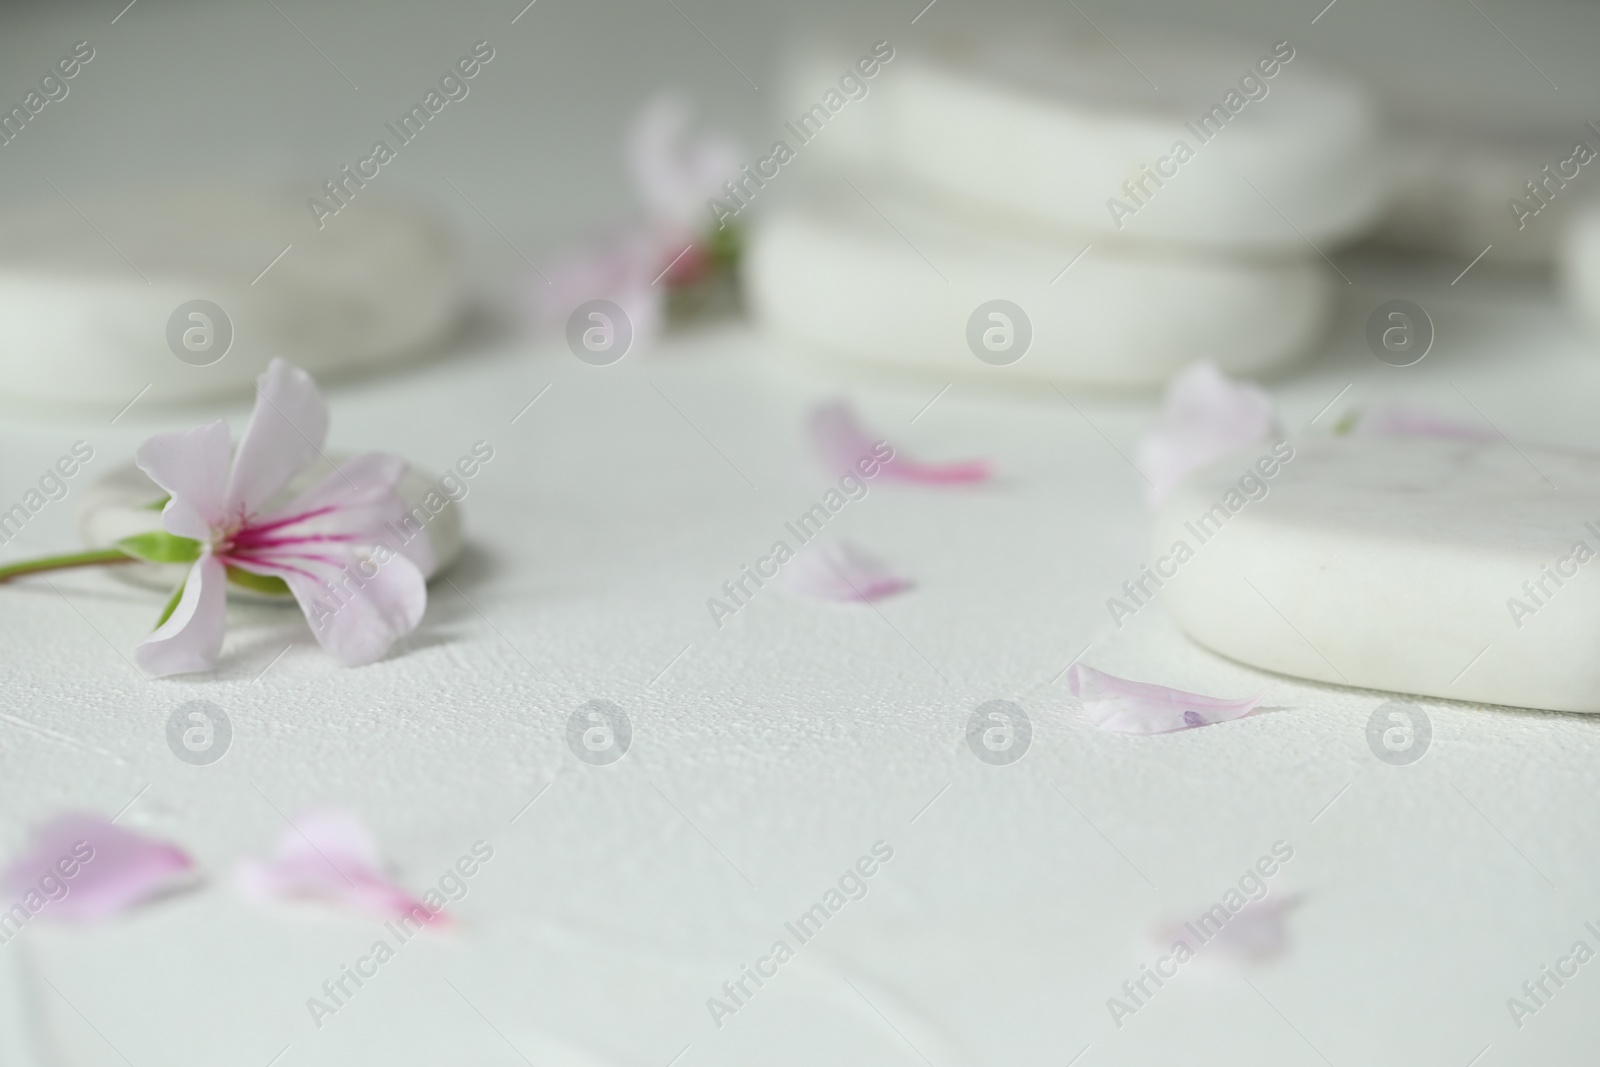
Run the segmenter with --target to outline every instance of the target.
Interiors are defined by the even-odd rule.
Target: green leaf
[[[171,616],[180,602],[186,587],[186,580],[178,586],[178,587],[164,608],[154,628],[159,629]]]
[[[228,579],[231,583],[253,591],[270,595],[285,596],[291,595],[291,591],[284,580],[277,577],[260,575],[229,566],[226,570]]]
[[[200,557],[200,543],[196,540],[180,537],[161,530],[126,537],[116,542],[115,547],[129,556],[149,562],[160,563],[181,563],[192,562]]]
[[[157,500],[142,506],[144,510],[161,511],[171,499],[170,496],[164,496]]]

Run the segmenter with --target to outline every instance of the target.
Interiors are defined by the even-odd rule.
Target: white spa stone
[[[319,230],[306,207],[306,192],[219,186],[92,199],[54,200],[0,218],[0,398],[17,407],[42,403],[118,411],[148,386],[147,405],[247,391],[273,356],[283,356],[321,377],[415,356],[443,338],[460,319],[466,283],[460,258],[442,223],[422,211],[367,189]],[[222,309],[231,325],[233,341],[224,356],[206,366],[206,350],[180,360],[169,341],[169,321],[181,304],[206,299]],[[183,315],[178,320],[197,329],[190,342],[204,348],[206,324]],[[212,345],[222,327],[213,321]]]
[[[85,488],[80,505],[80,525],[86,545],[93,548],[108,547],[125,536],[161,529],[159,509],[149,507],[166,496],[133,462],[116,468]],[[460,506],[447,497],[437,479],[410,468],[397,490],[408,504],[416,508],[431,491],[446,503],[424,526],[435,553],[435,567],[424,576],[430,578],[444,571],[459,555],[464,544]],[[109,568],[107,573],[145,587],[169,592],[183,577],[188,565],[137,564]],[[281,497],[286,500],[312,487],[330,473],[333,467],[320,461],[291,481]],[[278,600],[283,599],[229,584],[229,594],[242,599]],[[329,457],[333,463],[345,462],[350,456],[336,455]]]
[[[1272,451],[1267,443],[1214,464],[1178,486],[1158,512],[1153,543],[1154,565],[1171,576],[1157,594],[1190,637],[1216,652],[1262,669],[1344,685],[1450,699],[1562,711],[1600,712],[1600,533],[1600,454],[1511,444],[1422,438],[1349,438],[1295,444],[1289,461],[1254,466]]]
[[[938,376],[1105,387],[1152,388],[1197,359],[1210,359],[1229,374],[1260,376],[1290,365],[1310,348],[1322,330],[1331,302],[1331,273],[1321,261],[1232,259],[1097,245],[1085,253],[1089,239],[1010,229],[1002,223],[931,210],[864,186],[869,202],[847,187],[839,198],[770,212],[752,227],[744,272],[745,291],[757,318],[771,331],[839,359]],[[968,325],[980,305],[999,298],[1019,306],[1031,327],[1031,340],[1020,360],[995,366],[975,355]]]
[[[1560,243],[1559,278],[1565,302],[1572,312],[1589,330],[1593,337],[1600,338],[1600,202],[1587,203],[1579,210],[1573,211]]]
[[[884,170],[1030,219],[1133,241],[1183,244],[1225,250],[1305,250],[1307,239],[1321,245],[1356,236],[1372,224],[1384,208],[1389,182],[1380,124],[1364,91],[1283,45],[1276,58],[1271,43],[1240,47],[1118,38],[1119,49],[1088,29],[1071,37],[1046,34],[975,41],[948,39],[899,51],[868,83],[868,96],[842,106],[819,137],[796,151],[829,157],[850,169]],[[793,63],[782,116],[793,124],[835,85],[850,53],[830,47],[825,60],[809,53]],[[1158,166],[1169,175],[1133,200],[1122,186]],[[1226,119],[1197,135],[1199,122],[1215,106]],[[1174,146],[1181,140],[1194,155],[1180,163]],[[1119,199],[1135,213],[1112,212],[1111,198]],[[1275,73],[1262,79],[1258,61]]]

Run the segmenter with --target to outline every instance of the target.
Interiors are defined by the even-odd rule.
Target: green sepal
[[[188,563],[198,559],[201,551],[200,543],[196,540],[177,536],[163,531],[153,531],[122,538],[113,545],[125,554],[147,562],[160,563]]]
[[[171,616],[180,602],[186,587],[186,580],[181,583],[165,606],[153,629],[159,629]]]
[[[243,588],[260,593],[277,596],[291,596],[291,590],[283,579],[272,576],[261,575],[233,567],[226,567],[228,581]]]

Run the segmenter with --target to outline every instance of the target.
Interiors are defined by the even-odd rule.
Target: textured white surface
[[[187,844],[211,879],[207,889],[98,931],[32,930],[0,955],[25,966],[38,1005],[29,1029],[67,1065],[236,1063],[307,1064],[523,1063],[586,1064],[701,1064],[896,1063],[934,1065],[1064,1063],[1090,1045],[1080,1064],[1468,1063],[1578,1063],[1599,1036],[1588,967],[1518,1032],[1504,1001],[1585,933],[1597,870],[1592,780],[1600,720],[1432,701],[1433,750],[1409,768],[1381,764],[1366,747],[1366,720],[1385,695],[1269,676],[1219,659],[1183,639],[1158,603],[1114,631],[1103,603],[1144,559],[1149,520],[1128,454],[1154,403],[987,394],[959,384],[919,416],[942,382],[917,391],[854,390],[868,420],[903,449],[930,457],[992,456],[1003,476],[980,490],[938,493],[877,484],[832,526],[905,570],[917,588],[872,610],[763,593],[718,631],[703,603],[826,487],[800,449],[803,410],[837,387],[772,356],[770,342],[734,330],[686,337],[655,356],[592,369],[555,350],[484,353],[331,395],[334,447],[389,447],[440,470],[481,437],[497,448],[464,504],[470,546],[407,651],[366,669],[340,669],[316,650],[295,612],[242,606],[215,676],[154,683],[122,658],[148,625],[155,597],[88,572],[1,590],[0,849],[15,849],[27,824],[63,806],[96,808]],[[1290,425],[1337,418],[1349,406],[1401,395],[1471,419],[1451,380],[1511,435],[1592,447],[1600,364],[1540,291],[1507,276],[1402,277],[1344,264],[1361,282],[1334,329],[1334,350],[1274,392]],[[412,943],[318,1032],[304,1001],[371,944],[378,928],[359,920],[310,921],[252,911],[225,884],[235,858],[269,849],[294,811],[329,800],[363,811],[409,886],[423,888],[481,837],[497,852],[459,904],[460,936]],[[1240,979],[1183,973],[1118,1030],[1105,1003],[1150,960],[1149,927],[1206,908],[1280,838],[1296,850],[1272,890],[1304,892],[1283,962]],[[1105,735],[1084,722],[1056,677],[1087,644],[1086,664],[1218,695],[1266,688],[1268,712],[1237,722],[1152,739]],[[896,857],[720,1031],[704,1005],[879,838]],[[107,465],[158,426],[135,410],[114,426],[9,423],[0,450],[0,501],[17,497],[74,438],[90,437]],[[1441,334],[1433,356],[1403,371],[1376,363],[1359,341],[1368,310],[1398,291],[1428,306]],[[980,764],[962,741],[971,709],[995,697],[1020,702],[1035,723],[1031,751],[1009,768]],[[212,767],[188,767],[167,751],[163,725],[176,704],[213,699],[233,717],[234,748]],[[564,741],[567,716],[588,699],[614,700],[633,719],[633,749],[612,767],[580,764]],[[73,497],[38,514],[8,554],[44,550],[74,537]]]

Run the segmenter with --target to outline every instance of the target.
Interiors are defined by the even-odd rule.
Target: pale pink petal
[[[382,453],[363,453],[343,463],[321,481],[280,509],[258,516],[234,538],[228,562],[259,574],[280,574],[269,564],[276,558],[291,564],[297,555],[367,549],[382,543],[411,559],[426,577],[434,572],[438,560],[428,537],[409,536],[402,524],[409,509],[395,489],[404,477],[408,466],[402,459]]]
[[[725,196],[722,184],[736,177],[740,163],[737,146],[729,139],[710,134],[690,138],[690,108],[681,97],[665,94],[648,102],[632,123],[625,145],[627,165],[651,219],[691,233],[703,233],[714,218],[707,206],[708,199]]]
[[[361,665],[377,661],[387,654],[394,642],[416,628],[424,613],[427,599],[426,582],[419,568],[406,556],[395,553],[382,562],[368,555],[353,555],[339,568],[319,567],[306,573],[283,574],[320,645],[347,665]]]
[[[215,666],[224,638],[226,603],[226,577],[223,564],[207,551],[190,567],[179,603],[169,618],[135,648],[135,660],[144,671],[156,677],[207,670]]]
[[[1157,506],[1186,475],[1270,436],[1275,426],[1273,406],[1267,394],[1253,383],[1231,381],[1210,362],[1199,362],[1175,377],[1168,386],[1163,409],[1156,425],[1144,435],[1137,449],[1137,465],[1149,482],[1146,497],[1151,506]]]
[[[1239,910],[1230,913],[1225,904],[1219,903],[1197,910],[1193,916],[1167,921],[1152,932],[1152,946],[1165,949],[1182,940],[1195,952],[1197,962],[1231,968],[1263,965],[1283,955],[1289,946],[1288,915],[1299,902],[1298,895],[1269,894],[1256,900],[1247,900]]]
[[[327,436],[329,419],[325,401],[309,373],[281,359],[274,359],[258,380],[256,405],[239,444],[227,488],[226,509],[236,521],[265,507],[295,477],[319,457]]]
[[[669,249],[656,234],[636,232],[608,238],[568,255],[547,271],[548,281],[535,280],[530,291],[534,324],[548,332],[564,334],[571,316],[580,306],[594,300],[606,300],[616,304],[627,317],[632,336],[630,351],[649,348],[661,334],[665,321],[666,279],[656,280],[687,241]]]
[[[1355,428],[1359,433],[1386,436],[1415,436],[1477,441],[1499,440],[1500,434],[1484,426],[1464,423],[1441,417],[1426,411],[1398,406],[1390,406],[1357,418]]]
[[[228,429],[225,421],[217,420],[190,430],[156,434],[144,441],[136,451],[136,464],[170,496],[162,514],[163,525],[171,534],[203,541],[209,540],[210,530],[224,520],[230,444]]]
[[[341,808],[321,808],[299,815],[280,839],[273,856],[267,859],[245,858],[237,864],[235,881],[244,896],[259,903],[308,901],[389,919],[411,916],[427,923],[448,921],[441,911],[434,911],[387,876],[375,839],[356,814]]]
[[[1089,720],[1103,729],[1121,733],[1149,735],[1204,726],[1245,716],[1259,705],[1263,695],[1242,699],[1224,699],[1185,692],[1159,685],[1122,679],[1075,663],[1066,674],[1070,690],[1079,700]]]
[[[888,443],[864,430],[850,405],[842,400],[822,404],[813,409],[809,422],[813,443],[829,473],[837,476],[847,472],[866,477],[878,476],[887,479],[929,485],[965,484],[987,480],[991,474],[989,462],[980,460],[937,463],[921,462],[899,454]]]
[[[18,909],[57,921],[79,922],[103,919],[184,884],[194,865],[189,855],[173,844],[149,838],[89,814],[66,814],[37,827],[29,850],[7,865],[3,879],[7,901],[15,905],[3,915],[19,918]]]
[[[883,561],[845,542],[811,546],[801,550],[783,567],[782,580],[785,589],[799,594],[828,600],[869,602],[909,589],[911,582],[893,573]]]

